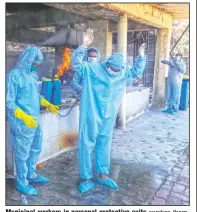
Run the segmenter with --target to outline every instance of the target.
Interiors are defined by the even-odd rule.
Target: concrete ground
[[[96,183],[95,187],[90,192],[83,194],[79,193],[77,188],[79,181],[77,159],[77,150],[68,151],[46,162],[43,168],[37,170],[38,172],[46,176],[50,179],[50,183],[43,185],[35,185],[39,192],[39,197],[26,197],[15,190],[15,179],[7,179],[6,192],[6,205],[18,205],[22,204],[33,205],[152,205],[189,205],[189,199],[189,112],[180,111],[178,115],[174,116],[163,113],[158,110],[150,110],[137,119],[127,124],[126,130],[115,129],[113,138],[111,160],[111,177],[116,180],[119,186],[119,191],[109,189]]]

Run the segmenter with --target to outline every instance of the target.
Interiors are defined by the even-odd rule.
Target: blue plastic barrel
[[[47,101],[51,102],[52,91],[52,87],[53,85],[51,80],[49,79],[45,79],[42,83],[41,90],[41,94]]]
[[[60,106],[61,104],[61,84],[60,80],[54,80],[53,83],[52,96],[53,94],[52,99],[52,104]]]
[[[189,99],[189,79],[183,79],[181,91],[181,95],[179,109],[182,110],[187,110]]]

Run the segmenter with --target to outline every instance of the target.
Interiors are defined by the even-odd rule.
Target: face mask
[[[31,72],[36,71],[37,67],[33,66],[31,66],[30,70]]]
[[[93,61],[98,62],[98,59],[95,57],[88,57],[88,62],[92,62]]]
[[[180,56],[176,56],[176,61],[180,61],[181,59],[181,57]]]
[[[106,69],[106,70],[110,76],[116,76],[120,73],[119,72],[115,72],[109,67],[107,68]]]

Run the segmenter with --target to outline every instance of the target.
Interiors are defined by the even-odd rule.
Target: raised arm
[[[81,45],[73,52],[73,53],[71,57],[71,66],[73,71],[78,72],[76,71],[81,71],[83,67],[83,59],[86,53],[86,48]]]
[[[130,68],[128,66],[127,69],[127,77],[128,79],[133,78],[131,79],[136,79],[140,78],[143,74],[145,70],[146,64],[146,59],[145,55],[144,57],[141,57],[137,56],[134,66]]]
[[[84,33],[84,40],[83,45],[80,45],[73,53],[71,57],[71,66],[73,71],[78,72],[76,71],[81,71],[83,68],[83,60],[86,54],[86,51],[89,45],[92,43],[93,39],[93,30],[88,29],[86,33]]]
[[[136,58],[134,66],[132,67],[127,66],[126,75],[126,77],[128,80],[140,78],[143,74],[145,70],[146,64],[145,47],[146,47],[145,44],[142,44],[139,49],[139,54]]]
[[[162,60],[161,63],[168,65],[170,65],[170,61],[168,60]]]
[[[71,64],[72,68],[75,73],[72,81],[72,88],[78,93],[80,93],[82,89],[82,86],[80,85],[83,77],[82,78],[83,74],[83,66],[85,65],[83,61],[83,59],[85,55],[86,48],[81,45],[81,46],[78,47],[73,53],[71,59]]]

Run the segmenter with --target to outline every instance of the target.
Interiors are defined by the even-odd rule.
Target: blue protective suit
[[[89,49],[93,49],[97,51],[98,56],[97,58],[99,62],[100,58],[100,53],[97,49],[92,47],[93,48],[90,48],[86,49],[82,47],[84,50],[84,51],[80,57],[84,62],[88,62],[88,51]],[[77,55],[81,53],[77,51],[74,51],[71,58],[71,64],[75,63],[75,58],[79,56]],[[81,78],[81,82],[80,80],[78,83],[80,86],[82,90],[82,83],[83,85],[82,80]],[[75,90],[78,94],[82,91],[80,89],[75,89]],[[72,69],[72,71],[74,71],[77,69]]]
[[[34,62],[39,64],[43,62],[43,55],[40,49],[34,46],[28,46],[21,55],[18,62],[14,69],[9,72],[7,78],[6,104],[7,114],[9,122],[11,138],[11,142],[13,147],[14,157],[16,168],[16,175],[17,183],[23,186],[27,186],[28,182],[27,178],[33,178],[37,176],[35,172],[37,158],[41,151],[42,134],[42,130],[40,124],[40,101],[43,97],[39,94],[37,82],[38,80],[37,71],[30,71],[32,63]],[[21,120],[17,119],[14,115],[16,108],[19,108],[29,115],[37,117],[38,128],[28,128]]]
[[[180,102],[180,98],[181,92],[182,83],[183,75],[185,71],[185,64],[181,61],[174,61],[174,67],[171,66],[169,60],[164,60],[160,61],[164,64],[170,65],[169,66],[168,76],[167,85],[167,108],[171,110],[171,109],[178,110]],[[171,62],[173,62],[172,60]]]
[[[110,77],[106,70],[106,64],[109,63],[112,68],[121,69],[124,65],[122,53],[116,53],[101,63],[95,62],[87,62],[83,61],[84,56],[86,51],[83,46],[79,46],[72,55],[71,60],[72,69],[76,72],[73,79],[73,88],[77,91],[81,89],[81,85],[78,83],[82,80],[83,84],[82,85],[83,89],[81,94],[80,109],[79,143],[79,159],[80,177],[83,179],[88,179],[92,178],[91,159],[92,152],[95,146],[95,155],[96,169],[99,174],[108,174],[110,167],[110,156],[112,136],[114,126],[117,115],[126,84],[129,80],[136,79],[142,75],[146,64],[146,57],[141,58],[137,56],[135,65],[131,69],[125,68],[115,77]]]

